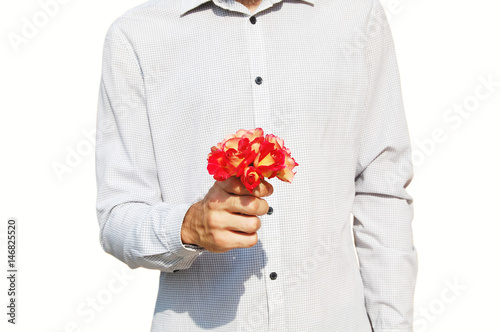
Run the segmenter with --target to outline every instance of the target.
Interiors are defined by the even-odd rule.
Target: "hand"
[[[236,248],[248,248],[257,244],[258,239],[256,231],[261,228],[261,221],[257,216],[266,214],[269,210],[269,204],[262,198],[271,195],[273,191],[272,185],[264,180],[250,193],[241,182],[239,178],[233,176],[224,181],[216,181],[204,198],[204,199],[192,205],[185,215],[181,231],[181,241],[186,244],[195,244],[215,253],[221,253]]]

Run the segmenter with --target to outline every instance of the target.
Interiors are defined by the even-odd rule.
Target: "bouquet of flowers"
[[[262,128],[257,128],[252,130],[239,130],[234,134],[227,135],[224,140],[211,148],[211,151],[208,156],[208,164],[207,168],[210,175],[216,180],[223,181],[232,176],[237,176],[248,190],[252,192],[255,187],[257,187],[263,178],[271,178],[276,177],[283,181],[291,183],[295,174],[292,169],[299,164],[292,158],[290,150],[285,147],[283,140],[276,136],[271,134],[264,135]]]

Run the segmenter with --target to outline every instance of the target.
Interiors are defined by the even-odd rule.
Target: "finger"
[[[230,194],[239,195],[251,195],[251,194],[244,186],[239,178],[235,176],[231,176],[226,180],[218,183],[221,189]]]
[[[231,249],[238,248],[248,248],[252,247],[258,243],[258,237],[257,233],[242,233],[234,231],[228,231],[225,233],[226,239],[226,247],[230,247]]]
[[[244,196],[234,195],[229,197],[222,203],[221,208],[229,212],[242,214],[246,215],[255,216],[263,215],[267,214],[269,210],[269,206],[267,202],[263,199],[257,197],[251,196]]]
[[[270,183],[265,180],[262,180],[260,184],[253,190],[252,195],[256,196],[257,197],[265,197],[270,196],[273,192],[273,187]]]
[[[273,186],[263,179],[260,184],[255,188],[254,188],[252,192],[248,191],[239,178],[231,175],[231,177],[224,181],[218,183],[221,188],[228,193],[238,195],[249,195],[259,197],[265,197],[271,195],[273,191]]]
[[[249,234],[253,234],[259,230],[261,226],[261,219],[255,216],[252,216],[233,214],[232,217],[224,227],[228,230]]]

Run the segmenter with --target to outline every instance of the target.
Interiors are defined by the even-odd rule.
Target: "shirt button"
[[[270,279],[272,280],[276,280],[277,278],[277,273],[276,272],[272,272],[270,275]]]
[[[257,23],[256,22],[256,18],[257,17],[254,16],[250,17],[250,22],[253,24]]]
[[[263,79],[259,76],[257,78],[256,76],[255,83],[259,85],[262,84]]]
[[[267,215],[272,215],[274,210],[273,209],[270,205],[267,213]]]

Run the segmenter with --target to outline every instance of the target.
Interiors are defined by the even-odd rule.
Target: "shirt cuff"
[[[184,218],[184,217],[191,206],[191,204],[181,204],[173,208],[167,216],[166,225],[166,239],[170,253],[180,258],[180,259],[175,265],[175,269],[188,269],[194,261],[205,249],[201,247],[194,245],[183,244],[181,238],[181,230]]]

